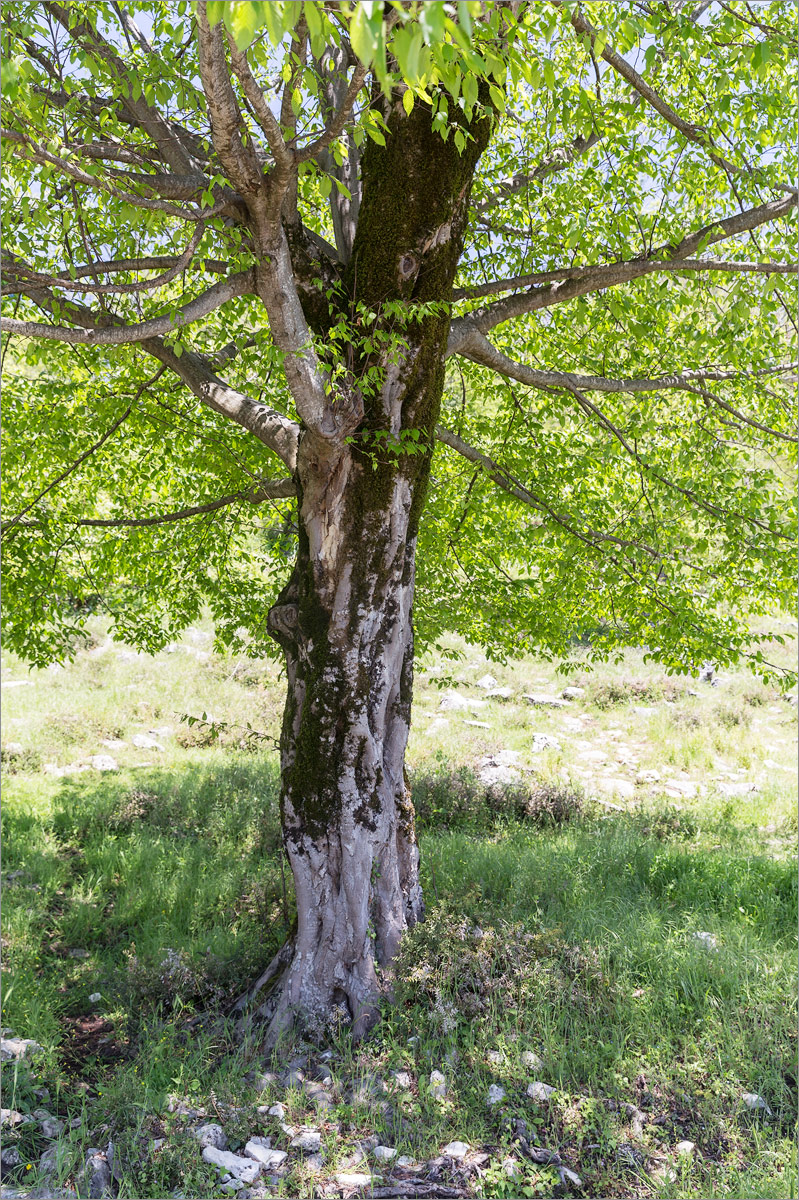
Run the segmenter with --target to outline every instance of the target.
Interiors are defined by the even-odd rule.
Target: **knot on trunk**
[[[284,603],[273,606],[268,613],[267,622],[267,627],[270,634],[280,644],[287,641],[293,644],[296,640],[296,633],[298,622],[298,607],[296,603]]]

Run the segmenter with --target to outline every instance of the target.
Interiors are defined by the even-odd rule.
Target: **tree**
[[[581,636],[599,658],[635,641],[672,670],[749,655],[756,670],[771,669],[747,621],[792,594],[790,463],[796,440],[789,400],[795,326],[795,254],[786,239],[796,205],[792,10],[779,3],[618,3],[427,2],[121,3],[45,0],[4,6],[6,390],[6,642],[36,663],[68,652],[91,599],[111,613],[117,633],[157,649],[210,603],[221,642],[262,651],[267,629],[284,655],[288,688],[281,740],[283,830],[297,893],[297,933],[269,970],[271,1036],[295,1019],[318,1023],[343,1003],[358,1037],[374,1020],[384,969],[423,910],[414,819],[403,763],[410,722],[415,625],[428,643],[449,623],[497,655],[531,647],[564,657]],[[252,505],[275,507],[274,521],[252,520]]]

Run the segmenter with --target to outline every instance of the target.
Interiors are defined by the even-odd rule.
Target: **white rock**
[[[89,999],[90,1004],[97,1004],[101,1002],[103,996],[98,992],[90,994]]]
[[[756,1093],[743,1093],[742,1100],[747,1109],[751,1111],[762,1110],[768,1115],[771,1115],[771,1110],[763,1097]]]
[[[265,1168],[270,1169],[280,1166],[287,1157],[287,1152],[267,1147],[262,1144],[266,1139],[251,1138],[244,1147],[244,1155],[262,1164]]]
[[[52,1140],[59,1137],[64,1130],[65,1126],[64,1121],[49,1115],[39,1121],[42,1133],[45,1138]]]
[[[512,689],[507,687],[498,687],[492,689],[486,693],[488,698],[491,699],[510,700],[513,694]]]
[[[620,796],[626,798],[633,798],[635,794],[635,785],[630,781],[622,778],[613,777],[601,779],[596,781],[596,785],[599,790],[607,794]]]
[[[540,1070],[544,1065],[540,1057],[534,1051],[523,1051],[520,1057],[521,1064],[525,1067],[532,1070]]]
[[[447,1144],[443,1149],[441,1154],[457,1160],[463,1159],[469,1151],[469,1144],[457,1140]]]
[[[412,1078],[408,1072],[402,1071],[394,1072],[394,1079],[398,1087],[402,1088],[404,1090],[410,1090],[412,1086]]]
[[[534,1081],[527,1087],[527,1095],[532,1099],[540,1103],[546,1103],[555,1092],[555,1088],[540,1081]]]
[[[568,1168],[562,1166],[556,1169],[558,1169],[560,1176],[561,1183],[566,1182],[570,1183],[573,1187],[582,1188],[582,1182],[581,1177]]]
[[[506,1158],[501,1165],[503,1173],[509,1178],[513,1178],[518,1176],[520,1172],[518,1163],[513,1158]]]
[[[477,686],[485,690],[489,690],[497,687],[498,681],[494,676],[488,673],[475,682]]]
[[[21,756],[24,752],[24,747],[20,742],[8,742],[2,747],[2,751],[5,756],[9,758],[13,758]]]
[[[140,749],[164,751],[163,745],[155,739],[145,734],[138,733],[133,735],[131,740],[134,746]]]
[[[411,1156],[404,1155],[397,1157],[396,1166],[406,1169],[411,1168],[415,1166],[415,1161]]]
[[[194,1136],[202,1148],[210,1146],[222,1151],[227,1149],[228,1143],[228,1139],[222,1127],[217,1123],[209,1123],[201,1126],[194,1131]]]
[[[111,738],[107,739],[100,739],[100,743],[108,749],[111,750],[120,750],[126,748],[128,744],[125,740],[117,738]]]
[[[499,1065],[502,1061],[502,1053],[498,1050],[487,1050],[487,1056],[488,1061],[495,1065]]]
[[[448,718],[438,717],[433,719],[424,732],[428,735],[438,732],[449,726],[450,722]]]
[[[216,1166],[222,1171],[226,1172],[243,1183],[251,1183],[257,1178],[261,1170],[261,1164],[250,1158],[244,1157],[219,1149],[212,1145],[206,1145],[202,1152],[203,1161]]]
[[[660,781],[661,777],[660,772],[654,769],[638,770],[636,777],[637,780],[643,783],[656,783]]]
[[[430,1086],[433,1097],[438,1098],[445,1098],[447,1093],[447,1086],[445,1077],[439,1070],[433,1070],[430,1075]]]
[[[562,698],[568,701],[581,698],[585,696],[585,689],[577,686],[569,686],[564,688],[561,694]]]
[[[737,781],[733,782],[721,782],[717,784],[718,791],[723,795],[729,797],[733,797],[746,795],[757,792],[758,788],[756,783],[751,781]]]
[[[692,941],[699,946],[709,951],[715,951],[718,947],[717,939],[712,933],[705,931],[697,931],[692,936]]]
[[[352,1173],[342,1172],[333,1176],[340,1187],[351,1187],[355,1188],[368,1186],[371,1182],[371,1176],[363,1173]]]
[[[467,726],[484,729],[490,729],[491,727],[489,723],[475,720],[466,719],[462,722]]]
[[[446,711],[463,711],[471,709],[480,709],[488,706],[488,701],[464,696],[452,690],[445,692],[440,703],[440,709]]]
[[[543,694],[525,694],[524,699],[535,706],[543,707],[564,708],[568,706],[568,701],[554,696]]]
[[[3,689],[14,688],[22,686],[32,686],[34,685],[33,681],[23,680],[10,680],[6,681],[3,681],[2,685]]]
[[[561,749],[561,743],[557,737],[545,733],[537,732],[532,735],[532,740],[530,749],[534,753],[539,753],[549,749]]]
[[[296,1149],[306,1154],[315,1154],[320,1150],[321,1142],[321,1136],[318,1131],[306,1129],[300,1132],[292,1139],[290,1144],[292,1149]]]
[[[514,768],[496,764],[498,765],[487,765],[480,768],[478,772],[478,777],[481,783],[488,787],[500,785],[501,786],[508,785],[517,782],[521,777],[519,771]]]
[[[695,1150],[695,1143],[689,1140],[683,1140],[678,1143],[675,1148],[676,1154],[680,1156],[692,1156]]]
[[[42,1046],[30,1039],[14,1038],[1,1038],[0,1043],[0,1060],[4,1061],[24,1059],[42,1051]]]
[[[665,790],[670,794],[675,794],[680,797],[691,798],[696,797],[698,790],[698,784],[694,781],[670,778],[663,781]]]
[[[276,1118],[280,1121],[283,1121],[285,1117],[285,1109],[284,1105],[278,1102],[279,1103],[274,1104],[268,1108],[268,1115]]]
[[[374,1157],[381,1161],[389,1161],[396,1157],[398,1151],[394,1148],[383,1145],[377,1145],[373,1151]]]
[[[93,769],[103,772],[110,772],[119,770],[117,762],[111,755],[105,754],[100,754],[90,757],[89,761]]]
[[[496,1084],[492,1084],[489,1088],[486,1102],[488,1106],[492,1106],[501,1102],[505,1097],[505,1092],[503,1088]]]

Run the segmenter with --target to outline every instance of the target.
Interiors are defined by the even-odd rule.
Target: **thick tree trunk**
[[[269,616],[269,630],[285,651],[288,691],[281,742],[283,832],[295,882],[298,922],[292,960],[266,1008],[272,1038],[297,1020],[310,1027],[322,1027],[339,1008],[352,1022],[356,1038],[373,1023],[382,991],[381,972],[395,956],[403,933],[423,916],[413,809],[403,767],[410,723],[414,645],[412,616],[417,528],[426,488],[444,377],[443,356],[450,321],[445,308],[437,307],[397,328],[397,315],[369,327],[369,351],[354,338],[347,370],[362,383],[334,403],[355,413],[349,437],[301,434],[296,475],[299,495],[299,555],[291,578]],[[475,122],[464,154],[431,130],[430,117],[419,104],[408,118],[398,103],[386,114],[390,131],[385,147],[370,145],[363,162],[363,201],[346,283],[350,315],[361,301],[378,314],[391,299],[420,304],[449,297],[462,244],[472,174],[488,134],[488,119]],[[391,346],[375,352],[375,331],[391,330]]]

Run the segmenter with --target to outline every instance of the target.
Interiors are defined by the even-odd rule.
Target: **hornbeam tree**
[[[5,517],[6,644],[37,665],[69,654],[91,604],[108,612],[115,635],[156,651],[209,605],[220,644],[262,655],[270,635],[284,658],[288,692],[280,742],[283,838],[296,886],[297,928],[256,989],[272,1038],[296,1020],[315,1026],[344,1005],[357,1038],[371,1026],[402,934],[424,915],[414,817],[403,765],[411,717],[414,634],[426,645],[451,628],[498,656],[532,649],[566,660],[577,643],[601,659],[634,642],[672,671],[742,658],[768,675],[768,649],[750,621],[792,597],[796,211],[794,8],[783,3],[535,0],[230,2],[9,0],[3,7]]]

